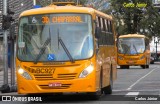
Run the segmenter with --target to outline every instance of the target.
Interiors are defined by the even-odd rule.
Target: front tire
[[[141,66],[144,70],[146,67],[146,65],[141,65]]]
[[[146,65],[146,68],[149,68],[149,65]]]

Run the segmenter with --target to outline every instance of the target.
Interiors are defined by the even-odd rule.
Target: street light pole
[[[36,3],[36,0],[33,0],[33,4],[35,7]]]
[[[77,0],[77,6],[79,4],[79,0]]]
[[[4,74],[3,78],[4,76],[3,80],[4,80],[3,84],[1,88],[1,92],[9,92],[10,90],[10,88],[8,84],[8,41],[7,36],[8,38],[7,34],[8,36],[8,30],[4,29],[3,36],[3,42],[4,54],[3,58],[4,56]],[[8,5],[7,4],[7,0],[3,0],[3,14],[4,18],[3,19],[7,16],[7,9]]]
[[[159,43],[158,40],[157,36],[155,37],[156,49],[156,61],[158,61],[158,56],[157,53],[158,55],[157,48],[157,44]]]

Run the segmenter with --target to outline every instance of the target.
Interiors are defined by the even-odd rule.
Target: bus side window
[[[102,41],[103,43],[102,38],[102,33],[101,35],[102,32],[101,27],[102,29],[102,25],[101,18],[97,16],[97,21],[96,28],[96,32],[98,30],[99,31],[98,38],[99,36],[98,40],[98,44],[97,42],[98,46],[103,44]]]
[[[112,32],[112,21],[110,21],[110,32]]]
[[[103,32],[103,27],[102,18],[100,16],[99,18],[100,22],[99,20],[100,24],[100,28],[101,32],[100,37],[98,41],[99,41],[99,45],[103,45],[103,34],[102,30]]]
[[[97,15],[96,18],[96,27],[99,27],[99,20]]]
[[[103,31],[107,32],[106,31],[106,22],[105,24],[106,20],[104,18],[103,20]]]
[[[106,27],[105,31],[108,32],[108,28],[107,21],[106,18],[104,22],[105,22],[105,29]]]
[[[97,17],[96,15],[96,20],[95,31],[95,35],[97,35],[98,33],[98,28],[100,28],[99,21],[98,15]],[[99,45],[97,36],[94,36],[96,37],[95,41],[96,53],[97,53],[99,49]],[[99,37],[101,35],[98,35],[98,36]]]
[[[103,28],[103,32],[102,36],[103,40],[103,45],[107,45],[106,37],[107,33],[106,32],[106,27],[105,20],[106,19],[102,18]]]
[[[110,26],[111,38],[111,45],[114,45],[115,42],[114,41],[115,39],[114,34],[112,30],[112,21],[110,21]]]

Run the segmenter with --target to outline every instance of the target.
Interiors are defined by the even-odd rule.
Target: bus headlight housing
[[[25,69],[19,68],[18,71],[18,73],[26,79],[28,80],[32,80],[32,78],[29,74],[29,73],[24,70]]]
[[[79,74],[79,78],[84,78],[90,74],[93,70],[94,68],[92,64],[90,65],[82,71],[80,75]]]

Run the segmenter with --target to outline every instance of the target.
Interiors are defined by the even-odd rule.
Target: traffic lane
[[[156,64],[152,66],[156,66],[154,68],[150,67],[153,68],[150,70],[153,70],[151,73],[141,80],[138,82],[140,83],[138,83],[134,86],[133,86],[131,90],[135,90],[146,91],[155,91],[159,92],[160,90],[160,64]]]
[[[132,88],[134,85],[134,84],[138,83],[137,81],[144,76],[149,73],[156,68],[157,68],[157,65],[153,64],[152,66],[151,64],[149,69],[143,69],[139,66],[130,66],[130,69],[119,69],[118,67],[117,79],[114,83],[113,86],[113,90],[116,91],[124,91],[132,89]]]

